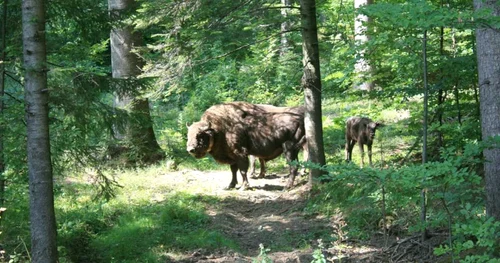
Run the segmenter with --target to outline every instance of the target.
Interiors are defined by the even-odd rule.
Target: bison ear
[[[383,123],[379,122],[375,122],[377,128],[378,127],[384,127],[385,125]]]

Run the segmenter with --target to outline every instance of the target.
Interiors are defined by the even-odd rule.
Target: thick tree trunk
[[[480,108],[481,114],[482,136],[483,140],[486,140],[492,136],[496,136],[500,135],[500,68],[500,32],[497,28],[484,27],[476,29],[476,37],[478,68],[479,85],[480,89]],[[486,210],[488,215],[500,220],[500,149],[485,149],[484,154],[486,161],[484,165],[485,177],[486,201]],[[493,10],[493,15],[497,17],[500,16],[500,8],[497,0],[474,0],[474,6],[476,11],[484,8]]]
[[[373,67],[370,63],[365,57],[366,50],[360,50],[359,54],[360,58],[358,60],[355,65],[355,72],[357,73],[359,80],[354,84],[356,89],[365,90],[373,90],[375,84],[371,81],[366,79],[371,77],[373,71]],[[355,31],[355,37],[356,45],[363,45],[368,41],[369,37],[367,33],[367,25],[370,21],[369,17],[360,14],[356,16],[354,25]],[[374,0],[354,0],[354,5],[355,9],[356,9],[362,6],[372,4]]]
[[[49,111],[48,102],[46,55],[45,28],[45,1],[29,0],[22,0],[23,52],[25,74],[25,106],[27,126],[27,144],[30,204],[31,240],[32,249],[31,254],[32,262],[57,262],[56,227],[54,208],[53,185],[52,170],[50,148],[48,115]]]
[[[321,166],[325,165],[325,159],[323,139],[322,119],[321,98],[321,94],[322,90],[320,68],[316,18],[316,6],[314,0],[300,0],[301,21],[303,42],[303,58],[304,74],[302,78],[302,85],[304,90],[305,104],[306,109],[305,116],[305,126],[309,158],[308,160]],[[313,179],[319,177],[323,172],[318,169],[310,169],[309,183],[312,184]]]
[[[132,144],[130,149],[138,154],[141,161],[148,163],[154,162],[164,157],[156,140],[151,120],[149,104],[148,100],[143,98],[136,98],[125,92],[118,94],[115,98],[115,105],[117,108],[126,109],[130,112],[130,118],[125,128],[125,131],[115,131],[116,137]],[[129,79],[137,77],[141,72],[144,63],[142,59],[131,51],[135,47],[143,45],[142,36],[139,32],[134,32],[131,26],[124,25],[124,26],[112,29],[110,34],[112,74],[113,78],[122,79]],[[117,22],[121,20],[121,15],[126,11],[135,8],[135,0],[109,0],[108,5],[112,19]]]

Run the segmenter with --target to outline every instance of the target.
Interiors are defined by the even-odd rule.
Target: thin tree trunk
[[[302,86],[304,90],[305,104],[306,109],[305,116],[305,125],[308,150],[308,160],[321,166],[325,166],[325,159],[323,139],[322,119],[321,98],[322,90],[319,57],[319,52],[316,17],[316,4],[314,0],[300,0],[300,7],[303,44],[303,58],[304,74],[302,78]],[[317,169],[310,169],[309,184],[313,184],[313,179],[322,175],[324,171]]]
[[[482,134],[482,139],[487,140],[493,136],[498,136],[500,133],[500,106],[499,108],[500,99],[500,31],[492,27],[483,27],[476,29],[477,58],[478,64],[479,90]],[[500,221],[500,149],[496,148],[491,149],[485,149],[483,153],[486,160],[484,164],[486,197],[486,213]],[[500,17],[500,8],[497,0],[474,0],[474,5],[476,12],[483,9],[491,9],[493,17]]]
[[[23,52],[25,74],[25,108],[27,124],[27,145],[30,205],[31,239],[31,256],[32,262],[57,262],[56,229],[56,224],[54,208],[53,185],[52,170],[50,148],[48,115],[49,111],[48,98],[46,56],[45,27],[45,1],[29,0],[22,0]]]
[[[0,123],[0,208],[4,205],[5,197],[5,182],[4,173],[5,169],[4,150],[4,140],[5,122],[3,121],[4,115],[4,105],[3,105],[5,86],[5,71],[6,49],[6,35],[7,9],[7,5],[8,1],[4,0],[3,3],[2,21],[1,32],[2,41],[1,48],[1,53],[0,76],[0,120],[2,120]],[[0,212],[1,215],[1,209]]]
[[[286,34],[290,31],[290,22],[288,16],[289,10],[291,9],[287,8],[282,8],[281,10],[281,14],[284,18],[284,22],[281,23],[281,36],[280,43],[281,41],[280,51],[280,55],[281,57],[285,55],[288,51],[290,49],[290,45],[289,40]],[[282,5],[285,7],[291,7],[292,3],[292,0],[281,0]]]
[[[366,50],[362,49],[359,53],[359,58],[355,65],[355,71],[361,81],[356,81],[358,82],[354,84],[356,89],[365,90],[373,90],[375,84],[370,80],[366,79],[371,77],[373,71],[373,67],[370,63],[365,57]],[[354,25],[355,31],[355,37],[356,45],[363,45],[368,42],[369,38],[367,31],[367,25],[370,21],[370,18],[365,15],[360,14],[356,16]],[[369,5],[373,3],[373,0],[355,0],[354,5],[355,9],[365,5]]]
[[[423,109],[424,107],[423,126],[423,139],[422,146],[423,144],[422,155],[422,164],[427,164],[427,141],[428,119],[428,97],[427,66],[427,30],[424,30],[423,45],[423,49],[422,53],[423,55],[423,71],[424,93],[424,102]],[[427,204],[426,191],[425,186],[421,191],[421,219],[423,227],[421,237],[422,242],[427,239],[428,233],[426,223],[427,213]],[[426,180],[425,176],[421,185],[424,186]]]
[[[437,107],[436,114],[439,123],[439,127],[442,127],[443,123],[443,118],[444,104],[446,100],[447,94],[445,90],[441,87],[439,87],[437,95]],[[437,140],[432,150],[432,156],[434,159],[439,158],[439,152],[440,148],[444,146],[444,139],[442,131],[439,129],[435,132],[437,136]],[[440,31],[439,52],[441,57],[445,56],[444,55],[444,27],[440,27]],[[444,76],[442,68],[440,71],[440,81],[443,82]]]
[[[151,119],[148,99],[134,97],[126,92],[115,95],[115,107],[123,109],[127,109],[130,113],[130,118],[123,133],[117,130],[115,132],[116,137],[131,143],[131,150],[138,154],[141,161],[148,163],[154,162],[164,157],[156,140]],[[112,74],[113,78],[122,79],[133,79],[140,75],[144,62],[139,56],[132,52],[132,48],[143,45],[142,34],[135,32],[131,26],[127,25],[123,25],[112,29],[110,35]],[[108,0],[108,4],[111,16],[113,21],[117,22],[121,21],[121,15],[128,10],[133,10],[136,4],[134,0]]]

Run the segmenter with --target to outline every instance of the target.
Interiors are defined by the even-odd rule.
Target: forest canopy
[[[498,7],[475,8],[471,1],[328,0],[306,1],[280,0],[202,0],[184,1],[137,0],[133,1],[53,0],[44,2],[46,61],[43,68],[47,83],[49,139],[55,199],[66,196],[65,178],[93,171],[92,198],[103,205],[117,197],[121,184],[112,174],[121,169],[140,169],[160,165],[170,172],[184,169],[211,170],[219,167],[211,157],[197,161],[186,152],[187,125],[199,120],[204,111],[214,104],[237,101],[280,106],[297,106],[306,104],[303,20],[304,1],[315,6],[321,88],[320,119],[326,166],[300,161],[299,165],[324,172],[315,185],[305,212],[327,216],[342,213],[354,238],[365,239],[378,231],[378,223],[389,216],[396,218],[398,230],[408,236],[428,230],[450,235],[433,252],[435,256],[448,256],[469,262],[492,259],[498,255],[498,218],[499,212],[491,214],[492,201],[486,197],[485,182],[491,167],[485,169],[483,152],[497,151],[498,138],[483,131],[499,121],[493,117],[485,122],[486,112],[482,89],[497,82],[488,80],[479,85],[482,68],[478,67],[478,58],[485,54],[477,33],[490,29],[496,32],[500,27]],[[28,121],[26,112],[29,108],[25,91],[27,79],[23,45],[23,0],[2,0],[2,31],[0,143],[0,211],[2,226],[0,246],[3,250],[0,261],[24,262],[30,255],[21,248],[18,237],[29,240]],[[384,124],[375,137],[373,167],[360,167],[357,148],[352,163],[345,163],[345,120],[352,116],[368,117]],[[81,262],[72,258],[68,243],[79,236],[66,228],[64,216],[56,209],[61,240],[62,262]],[[282,157],[270,163],[270,170],[279,171],[286,166]],[[94,229],[85,233],[89,247],[100,232]],[[116,54],[128,54],[128,62],[116,60]],[[377,218],[372,221],[358,218]]]

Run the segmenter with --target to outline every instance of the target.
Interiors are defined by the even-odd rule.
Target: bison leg
[[[372,167],[373,167],[372,160],[372,144],[370,143],[371,144],[367,144],[368,157],[369,161],[369,165]]]
[[[250,155],[249,158],[249,170],[248,174],[252,177],[255,172],[255,165],[256,157],[252,155]]]
[[[345,152],[345,159],[348,163],[349,162],[352,160],[352,151],[356,142],[355,140],[350,139],[346,139]]]
[[[309,157],[309,153],[308,148],[304,146],[303,149],[303,162],[308,162]],[[301,168],[300,174],[304,175],[307,174],[307,170],[305,166]]]
[[[238,183],[237,178],[238,165],[236,164],[231,164],[230,166],[232,174],[232,178],[231,182],[227,188],[224,188],[227,190],[235,188],[237,184]]]
[[[266,163],[265,159],[261,158],[259,158],[260,164],[260,173],[258,177],[259,178],[263,178],[265,177],[266,169]]]
[[[240,189],[241,190],[245,190],[249,187],[249,183],[247,175],[248,168],[249,166],[249,162],[248,158],[243,158],[237,162],[237,169],[239,169],[242,177],[242,183]]]
[[[252,155],[250,155],[249,158],[249,171],[247,174],[253,178],[264,178],[265,176],[266,169],[265,164],[266,163],[265,159],[261,158],[259,158],[260,166],[260,171],[259,176],[253,176],[255,172],[255,165],[256,157]]]
[[[283,146],[285,157],[288,163],[290,163],[293,161],[297,161],[298,159],[298,149],[295,149],[294,144],[291,142],[285,142]],[[288,181],[285,187],[285,191],[293,187],[295,177],[296,177],[298,169],[297,165],[290,164],[290,176]]]
[[[363,144],[361,141],[358,141],[359,148],[361,155],[361,167],[365,166],[364,165],[364,158],[365,156]]]

